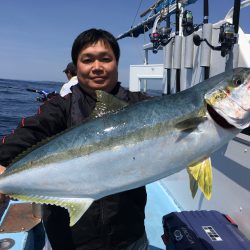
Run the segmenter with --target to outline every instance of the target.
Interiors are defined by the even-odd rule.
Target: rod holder
[[[201,43],[201,47],[200,62],[200,66],[205,67],[209,67],[210,65],[211,49],[205,42]],[[207,40],[210,45],[212,41],[212,29],[213,25],[210,23],[208,23],[203,25],[203,39],[205,39]]]
[[[184,67],[187,68],[193,68],[193,52],[194,48],[193,37],[193,32],[192,34],[184,38],[185,44],[185,48],[184,63]]]
[[[182,37],[180,36],[175,36],[174,40],[174,44],[173,59],[173,69],[181,69],[181,63],[182,47]]]

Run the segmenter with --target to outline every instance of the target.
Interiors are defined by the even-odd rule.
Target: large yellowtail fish
[[[66,208],[69,212],[71,226],[75,224],[88,208],[92,202],[105,196],[142,186],[173,174],[187,167],[191,178],[191,188],[194,196],[198,185],[202,190],[208,199],[211,195],[212,179],[210,158],[210,154],[220,148],[243,129],[249,126],[250,118],[250,69],[244,68],[239,68],[218,75],[198,84],[191,88],[173,95],[156,98],[128,106],[106,93],[98,92],[98,96],[104,97],[112,101],[98,102],[97,107],[93,114],[100,117],[90,120],[32,148],[18,157],[8,168],[0,178],[0,192],[20,200],[39,203],[54,204]],[[108,113],[111,109],[116,111],[119,107],[120,111]]]

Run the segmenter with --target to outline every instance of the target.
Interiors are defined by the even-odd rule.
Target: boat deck
[[[166,248],[161,238],[161,236],[163,233],[162,219],[163,215],[167,214],[174,211],[181,211],[159,182],[155,182],[150,184],[146,188],[147,190],[148,200],[146,208],[146,218],[145,222],[147,235],[149,240],[150,247],[149,250],[162,250],[166,249]],[[43,229],[40,222],[34,229],[27,232],[25,231],[17,233],[5,233],[3,232],[0,234],[0,249],[2,249],[1,247],[6,247],[10,244],[15,244],[10,248],[5,249],[18,250],[27,250],[42,249],[40,244],[43,244],[43,240],[44,234]],[[17,203],[11,201],[9,205]],[[2,218],[3,220],[5,213]],[[33,245],[36,244],[36,246]]]
[[[146,185],[148,199],[146,209],[146,219],[145,221],[147,236],[149,240],[150,247],[149,250],[157,250],[166,249],[166,248],[161,238],[162,233],[163,235],[162,217],[167,214],[176,211],[180,211],[180,209],[171,197],[163,187],[159,181]]]

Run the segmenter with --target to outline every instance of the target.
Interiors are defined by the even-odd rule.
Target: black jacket
[[[125,248],[142,236],[145,232],[144,223],[144,210],[146,203],[146,194],[145,187],[141,187],[136,189],[109,196],[96,201],[91,206],[78,222],[71,228],[69,226],[69,218],[68,213],[64,208],[53,206],[43,206],[43,220],[49,239],[54,250],[69,250],[74,249],[83,250],[98,249],[119,250]],[[7,166],[15,156],[24,150],[45,138],[56,134],[64,130],[69,127],[82,123],[90,114],[94,109],[96,101],[93,93],[89,93],[78,84],[71,88],[72,93],[63,98],[59,96],[55,97],[41,106],[37,115],[27,118],[21,122],[15,133],[5,138],[2,145],[0,145],[0,165]],[[121,87],[119,82],[111,94],[129,103],[133,103],[148,98],[144,94],[130,92]]]

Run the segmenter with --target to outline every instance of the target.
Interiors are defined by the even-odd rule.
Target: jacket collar
[[[96,101],[97,99],[95,91],[91,89],[87,88],[83,84],[79,83],[78,82],[79,87],[83,92]],[[117,94],[119,91],[121,83],[119,82],[117,82],[117,83],[113,89],[110,93],[113,95],[117,95]]]

